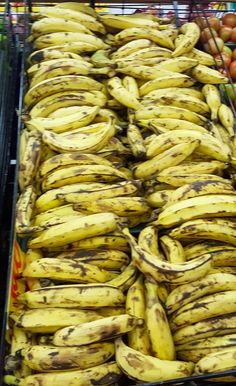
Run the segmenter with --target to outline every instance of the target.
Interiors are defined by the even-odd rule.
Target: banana
[[[175,349],[173,340],[169,325],[166,314],[158,298],[157,285],[153,279],[146,278],[144,282],[146,305],[145,319],[146,321],[148,333],[150,339],[152,355],[162,360],[168,360],[173,361],[175,358]]]
[[[213,274],[209,274],[203,278],[197,280],[193,282],[176,287],[168,296],[165,305],[168,314],[175,312],[183,306],[191,302],[204,296],[212,294],[223,291],[228,291],[236,289],[236,279],[234,275],[223,273],[217,273]],[[186,298],[186,292],[188,295]]]
[[[195,59],[193,59],[183,56],[177,56],[179,57],[167,59],[156,66],[156,68],[179,73],[184,72],[188,70],[193,67],[195,67],[198,63],[199,62]]]
[[[114,78],[109,79],[107,83],[107,88],[110,94],[123,105],[127,107],[135,109],[139,109],[141,105],[136,97],[122,85],[121,79],[117,77],[112,77]]]
[[[208,115],[209,111],[209,109],[208,105],[204,102],[199,100],[199,99],[192,96],[184,95],[182,95],[179,93],[168,95],[168,92],[163,96],[146,97],[142,102],[142,106],[150,106],[169,105],[187,109],[196,113],[198,113],[204,115]]]
[[[89,310],[84,310],[64,308],[49,308],[44,308],[44,312],[40,309],[36,309],[26,310],[19,313],[15,320],[15,325],[20,328],[33,333],[47,333],[53,333],[59,329],[68,326],[75,324],[79,324],[96,320],[100,319],[101,317],[97,312]]]
[[[181,87],[181,90],[179,90],[179,87],[170,87],[168,88],[162,89],[158,89],[153,91],[149,93],[144,95],[144,99],[147,98],[155,99],[155,97],[157,97],[167,95],[171,95],[169,96],[175,95],[181,91],[181,94],[184,95],[194,97],[202,101],[205,101],[205,99],[202,92],[194,88],[188,87]]]
[[[175,49],[172,54],[173,57],[177,57],[183,55],[188,52],[192,50],[195,46],[200,37],[200,29],[199,27],[196,23],[192,22],[188,22],[190,23],[186,23],[180,28],[180,32],[184,34],[184,36],[180,43],[179,43]]]
[[[170,236],[165,235],[160,238],[160,240],[161,246],[168,261],[172,263],[182,263],[186,261],[186,259],[184,249],[180,242],[178,240],[174,240],[169,237]]]
[[[208,174],[185,174],[177,175],[167,174],[166,175],[164,171],[158,175],[157,180],[160,183],[165,183],[171,185],[175,187],[180,187],[186,184],[191,184],[197,181],[199,182],[202,181],[214,181],[226,182],[230,183],[230,180],[226,180],[223,178],[219,176]]]
[[[152,28],[150,24],[149,25],[150,21],[144,20],[142,20],[142,24],[143,24],[142,28],[134,24],[137,20],[135,17],[135,20],[132,20],[133,25],[125,28],[124,31],[122,31],[115,35],[114,39],[116,44],[122,45],[128,42],[139,39],[149,39],[158,46],[159,46],[172,50],[174,49],[174,46],[173,42],[169,36],[161,31],[158,31],[156,27]]]
[[[51,131],[54,133],[64,133],[64,132],[80,128],[87,125],[92,122],[95,117],[99,111],[99,106],[80,106],[77,112],[63,117],[55,118],[42,118],[44,117],[33,118],[26,122],[26,126],[31,129],[33,128],[42,132],[46,129],[49,133]]]
[[[61,370],[82,370],[96,366],[106,362],[114,355],[114,344],[109,342],[102,343],[97,343],[80,347],[58,347],[55,354],[55,346],[46,346],[36,345],[21,351],[24,361],[31,369],[41,372],[49,372]]]
[[[183,79],[183,75],[175,72],[168,71],[161,69],[157,68],[157,66],[150,66],[142,64],[134,64],[136,65],[131,64],[127,65],[127,64],[122,65],[122,62],[119,62],[118,67],[118,71],[124,74],[126,74],[139,79],[148,81],[155,80],[155,84],[157,78],[161,80],[161,83],[159,84],[159,88],[164,88],[174,86],[178,87],[178,84],[182,85],[185,87],[193,85],[195,81],[189,81],[190,78],[186,76]],[[172,79],[172,82],[168,81],[168,79]]]
[[[236,232],[235,223],[229,220],[225,220],[217,218],[211,220],[201,219],[188,221],[177,227],[169,232],[169,236],[179,240],[183,239],[186,240],[190,239],[194,240],[203,239],[205,238],[211,240],[216,240],[225,242],[236,246]]]
[[[98,181],[105,182],[114,182],[118,181],[127,180],[126,175],[117,169],[113,167],[102,165],[80,165],[72,166],[65,167],[51,172],[51,173],[45,176],[42,182],[42,191],[52,190],[50,189],[81,182],[94,182]]]
[[[42,258],[44,259],[37,260],[26,266],[23,272],[23,277],[44,278],[55,280],[59,280],[64,282],[87,283],[101,283],[106,282],[110,280],[112,276],[109,272],[96,266],[92,265],[88,263],[84,263],[76,260],[67,259],[47,258]]]
[[[159,250],[158,241],[158,233],[157,228],[151,225],[147,226],[145,226],[140,232],[138,238],[138,244],[141,248],[147,252],[157,256],[157,259],[161,260],[165,260]]]
[[[113,316],[125,314],[125,308],[123,307],[102,307],[101,309],[100,307],[98,313],[103,317]]]
[[[157,106],[146,106],[136,111],[135,116],[137,120],[149,119],[158,118],[169,118],[180,119],[188,121],[196,124],[202,126],[200,125],[204,126],[207,122],[206,118],[186,109],[172,106],[161,106],[157,107]]]
[[[154,132],[154,133],[159,134],[161,130],[192,130],[197,131],[208,134],[208,130],[203,127],[189,121],[179,119],[169,118],[153,118],[155,119],[138,120],[137,119],[136,124],[142,127],[146,127]]]
[[[194,48],[190,51],[185,53],[184,55],[187,57],[197,60],[199,63],[199,64],[207,66],[211,66],[215,65],[215,60],[212,55],[209,54],[203,51],[199,50],[195,48]]]
[[[41,164],[39,169],[39,173],[42,178],[53,170],[58,168],[59,167],[71,165],[77,165],[96,164],[101,165],[108,166],[112,167],[112,163],[102,157],[92,154],[84,154],[78,153],[74,152],[76,153],[62,153],[50,158],[42,163]]]
[[[91,61],[93,65],[97,68],[101,68],[105,66],[107,66],[113,68],[114,66],[114,62],[110,59],[109,58],[109,52],[110,51],[102,49],[104,50],[97,50],[91,57]]]
[[[161,208],[168,204],[169,200],[171,200],[172,194],[176,191],[171,189],[169,190],[163,190],[152,193],[146,196],[147,201],[149,205],[153,208]]]
[[[72,58],[80,60],[83,60],[82,56],[72,52],[66,52],[60,51],[56,46],[52,49],[48,49],[48,48],[40,50],[34,51],[29,55],[28,59],[28,63],[32,66],[36,64],[39,65],[45,61],[51,60],[54,59],[61,59]]]
[[[127,139],[131,150],[135,158],[141,159],[144,158],[146,154],[146,150],[143,139],[142,135],[138,127],[138,126],[135,125],[130,123],[128,126],[127,131]]]
[[[93,382],[102,383],[106,386],[111,385],[117,382],[122,375],[120,370],[115,362],[110,362],[103,364],[89,368],[91,369],[69,371],[50,373],[40,373],[33,375],[28,376],[22,380],[16,378],[10,375],[6,375],[4,378],[5,382],[10,385],[29,386],[37,386],[40,382],[40,385],[45,386],[49,386],[54,385],[61,386],[65,385],[72,386],[93,386]]]
[[[64,19],[56,17],[47,17],[40,20],[36,21],[32,24],[31,33],[33,36],[35,38],[39,36],[55,32],[79,32],[86,33],[91,35],[92,34],[89,29],[85,27],[82,23],[80,23],[64,18]]]
[[[168,167],[177,165],[185,159],[198,147],[200,142],[197,140],[193,140],[188,142],[183,142],[168,149],[157,155],[151,159],[141,163],[134,170],[134,176],[137,178],[149,179],[149,178],[157,175],[163,170]]]
[[[32,291],[28,291],[18,297],[18,300],[29,308],[42,308],[44,309],[49,307],[64,308],[85,308],[95,310],[101,307],[112,306],[112,307],[121,306],[125,302],[125,298],[121,290],[105,283],[99,284],[93,284],[63,285],[52,287],[47,287]]]
[[[124,86],[135,98],[139,98],[139,88],[136,79],[130,76],[125,76],[122,81]]]
[[[80,106],[73,105],[71,106],[58,108],[58,109],[48,115],[48,118],[63,118],[70,115],[78,112],[82,110],[81,109]],[[71,132],[70,130],[69,133]]]
[[[111,213],[107,213],[103,213],[90,215],[83,217],[72,217],[66,222],[62,224],[52,226],[48,229],[44,230],[39,236],[29,241],[28,246],[31,248],[52,247],[56,247],[61,246],[75,242],[81,240],[85,238],[92,237],[96,235],[103,235],[107,233],[115,230],[116,226],[116,220],[115,216]]]
[[[233,152],[232,145],[232,141],[230,136],[226,128],[219,123],[210,122],[210,130],[212,134],[213,135],[221,141],[227,145],[231,148],[231,152]]]
[[[31,220],[33,213],[34,208],[36,199],[36,194],[34,189],[32,185],[29,185],[23,190],[18,199],[16,205],[15,231],[19,235],[23,235],[28,232],[31,225]]]
[[[139,62],[144,64],[147,63],[158,64],[160,59],[161,60],[171,58],[171,50],[170,50],[166,48],[155,46],[151,46],[151,47],[139,49],[138,51],[134,52],[126,57],[127,58],[117,59],[114,61],[118,64],[120,63],[118,62],[125,63],[129,64],[129,61]],[[158,59],[158,62],[155,61]],[[147,60],[151,60],[150,62]]]
[[[103,85],[97,81],[91,78],[85,76],[73,75],[66,75],[68,76],[51,78],[44,81],[29,89],[25,95],[24,102],[25,106],[29,109],[39,101],[44,98],[50,95],[60,92],[66,91],[70,91],[87,90],[85,91],[95,90],[99,91],[102,90]]]
[[[35,131],[31,131],[33,132],[27,134],[27,142],[24,149],[24,154],[21,153],[20,158],[19,170],[18,175],[18,179],[20,190],[23,191],[28,185],[32,184],[40,161],[41,151],[41,146],[42,142],[39,133]]]
[[[62,19],[67,19],[76,22],[80,25],[84,26],[88,29],[92,31],[101,33],[105,33],[105,29],[103,25],[99,22],[97,21],[95,17],[90,14],[88,14],[84,15],[84,13],[78,10],[74,10],[66,8],[50,7],[41,7],[39,12],[41,16],[48,17],[54,17]]]
[[[203,180],[205,181],[198,181],[188,184],[182,186],[178,188],[170,195],[168,205],[174,203],[194,197],[198,197],[203,195],[220,194],[233,194],[234,190],[231,184],[227,182],[221,181]]]
[[[138,50],[151,47],[154,45],[152,41],[147,38],[148,39],[139,39],[131,41],[125,44],[121,47],[116,50],[111,56],[112,60],[123,59],[121,58],[126,58],[133,53],[138,51]]]
[[[196,257],[205,253],[210,253],[223,250],[224,249],[225,251],[230,250],[232,249],[232,245],[228,244],[224,242],[213,240],[205,240],[203,241],[199,241],[189,244],[184,247],[187,260],[189,260],[192,258]]]
[[[208,162],[204,162],[199,161],[189,162],[186,159],[181,166],[179,165],[165,169],[165,174],[169,174],[178,175],[182,173],[185,174],[218,174],[222,175],[223,170],[226,169],[227,165],[225,163],[218,161],[213,160]]]
[[[191,342],[197,339],[201,339],[213,336],[221,336],[226,334],[235,333],[236,331],[236,318],[235,314],[227,314],[225,315],[219,316],[207,319],[194,324],[179,329],[173,334],[174,340],[176,344],[181,344]]]
[[[108,47],[100,38],[96,37],[95,36],[80,32],[55,32],[51,33],[40,36],[34,40],[34,48],[37,49],[42,49],[44,48],[56,46],[60,44],[76,43],[76,42],[84,44],[88,44],[93,47],[94,47],[94,51]]]
[[[138,272],[137,269],[133,263],[132,262],[128,265],[127,265],[119,275],[113,279],[107,282],[107,284],[111,285],[117,288],[118,288],[124,292],[129,289],[131,285],[135,282],[137,275]]]
[[[104,318],[98,320],[64,328],[55,332],[53,340],[54,345],[59,346],[72,346],[76,345],[80,346],[85,344],[85,345],[107,339],[110,339],[127,332],[131,330],[135,327],[139,325],[143,325],[143,319],[134,317],[127,314],[123,314]]]
[[[235,298],[236,290],[228,290],[206,296],[189,303],[179,309],[172,315],[171,320],[171,327],[174,331],[181,327],[199,322],[205,319],[221,315],[232,313],[236,310]]]
[[[197,362],[207,355],[211,353],[216,353],[222,350],[233,347],[235,348],[236,334],[231,334],[218,337],[210,337],[202,339],[196,340],[193,342],[186,343],[176,346],[177,355],[179,359],[184,360],[190,360],[196,363]]]
[[[145,319],[145,299],[144,294],[143,279],[141,274],[137,279],[131,286],[128,290],[126,298],[126,313],[133,316],[140,318]],[[145,325],[141,326],[137,326],[132,330],[128,334],[128,346],[146,355],[150,354],[150,343],[148,334],[147,329]]]
[[[122,29],[120,30],[131,28],[138,28],[147,27],[158,28],[159,24],[159,23],[149,20],[137,17],[133,18],[129,16],[123,16],[111,15],[107,14],[109,15],[103,15],[99,17],[99,18],[104,25],[110,27],[117,29]]]
[[[91,250],[86,250],[71,252],[63,252],[56,256],[57,259],[71,259],[77,262],[88,263],[96,266],[103,269],[112,270],[118,270],[124,268],[122,267],[128,265],[130,260],[128,255],[124,252],[116,250],[96,249],[89,249]]]
[[[116,129],[114,123],[114,118],[112,117],[108,123],[107,121],[100,130],[93,134],[89,133],[85,133],[82,131],[73,136],[73,138],[68,137],[64,136],[60,136],[60,134],[54,133],[47,130],[43,130],[42,138],[43,142],[48,145],[51,149],[55,150],[60,153],[69,152],[94,153],[104,148],[107,144],[110,139],[115,135]],[[78,124],[77,121],[74,123]]]
[[[161,282],[165,282],[175,284],[187,283],[196,280],[201,277],[205,275],[210,269],[212,264],[211,261],[211,255],[209,254],[191,261],[178,264],[175,264],[164,261],[160,261],[156,256],[149,253],[143,250],[136,242],[129,232],[127,228],[125,228],[122,230],[130,245],[132,253],[132,257],[133,261],[142,273],[146,275],[151,275],[156,281]]]
[[[219,107],[221,106],[221,100],[219,92],[216,86],[209,84],[205,84],[202,89],[202,92],[206,99],[206,101],[211,111],[211,118],[214,122],[215,121],[217,120]]]
[[[52,189],[44,193],[40,196],[38,198],[36,201],[35,206],[37,212],[40,213],[44,212],[57,207],[61,205],[62,204],[60,200],[58,200],[58,194],[62,194],[74,192],[81,193],[87,193],[95,190],[96,191],[100,188],[104,188],[104,184],[100,183],[94,183],[90,182],[92,183],[83,183],[67,185],[64,186],[56,189]]]
[[[195,366],[195,370],[194,370],[196,375],[207,374],[211,373],[227,371],[236,369],[235,368],[235,347],[232,348],[222,349],[220,351],[211,353],[205,356],[197,362]],[[221,378],[213,379],[218,381],[222,380],[227,382],[228,379],[234,382],[235,381],[235,377],[233,376],[229,377],[223,378],[225,377]]]
[[[195,197],[191,198],[175,203],[171,204],[160,213],[158,218],[153,224],[162,227],[167,228],[184,223],[186,221],[194,220],[198,218],[223,217],[235,216],[236,212],[236,195],[231,195],[229,194],[225,195],[221,194],[217,195],[212,194],[199,197]]]
[[[223,126],[227,131],[230,136],[233,136],[234,134],[234,126],[235,118],[233,113],[229,106],[225,105],[226,104],[221,104],[218,110],[218,117],[220,121]]]
[[[192,362],[177,361],[172,361],[162,360],[142,353],[131,348],[124,344],[121,338],[115,340],[116,361],[120,369],[131,378],[137,381],[148,382],[158,382],[172,379],[183,378],[191,375],[193,370],[194,366]],[[131,362],[130,358],[134,359]]]
[[[25,150],[26,152],[27,145],[29,138],[29,134],[30,134],[26,129],[22,129],[24,130],[21,130],[19,144],[19,153],[18,160],[19,164],[21,164],[24,158]]]
[[[54,6],[56,8],[65,9],[69,9],[87,14],[96,18],[97,18],[97,14],[95,10],[91,7],[85,4],[74,2],[61,2],[63,3],[59,3]]]
[[[178,143],[179,144],[184,142],[193,141],[199,141],[198,150],[200,152],[215,158],[216,160],[225,162],[229,161],[230,155],[230,150],[227,145],[223,144],[218,140],[209,134],[202,133],[194,130],[174,130],[155,137],[155,138],[151,143],[147,145],[147,157],[150,158],[162,154],[163,151],[165,151]]]
[[[226,77],[218,71],[201,64],[199,64],[191,70],[191,76],[197,80],[199,82],[205,84],[223,84],[228,83],[228,78]]]

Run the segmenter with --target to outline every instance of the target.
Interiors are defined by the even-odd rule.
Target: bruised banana
[[[113,167],[102,165],[74,165],[60,169],[56,169],[49,174],[45,176],[42,182],[42,190],[45,191],[49,190],[53,188],[61,187],[66,185],[73,184],[81,182],[94,182],[98,181],[103,182],[114,182],[118,181],[127,180],[126,174]]]
[[[180,242],[177,240],[171,239],[169,236],[165,235],[160,238],[160,240],[161,246],[168,261],[172,263],[182,263],[186,261],[186,259],[184,249]]]
[[[34,189],[32,185],[29,185],[23,190],[18,199],[16,205],[16,211],[15,230],[18,235],[23,235],[28,232],[29,229],[31,225],[31,221],[33,213],[36,200],[36,194]]]
[[[75,324],[79,324],[96,320],[102,318],[97,312],[89,310],[84,310],[64,308],[51,308],[49,307],[44,309],[43,313],[42,310],[37,308],[20,312],[14,320],[16,326],[30,332],[35,333],[53,333],[59,329],[63,327],[69,326]]]
[[[148,203],[152,208],[161,208],[168,204],[171,199],[172,195],[174,192],[174,190],[168,189],[164,190],[162,190],[155,192],[154,192],[146,196]]]
[[[79,218],[75,217],[70,218],[69,221],[65,222],[62,224],[52,226],[48,229],[44,230],[39,236],[29,241],[28,246],[31,248],[54,247],[61,246],[75,242],[80,240],[98,235],[103,235],[116,229],[116,217],[111,213],[105,213],[94,214]]]
[[[110,280],[112,276],[109,271],[102,269],[88,263],[84,263],[76,260],[67,259],[47,258],[42,258],[44,259],[37,260],[26,266],[23,272],[23,277],[40,278],[48,278],[54,280],[59,280],[64,282],[87,283],[94,283],[98,282],[102,283]]]
[[[133,379],[137,381],[149,382],[153,382],[162,381],[190,376],[192,373],[194,366],[192,362],[174,361],[163,360],[156,358],[152,356],[146,355],[125,345],[121,338],[115,339],[116,362],[123,372],[129,376],[129,378]],[[135,363],[139,363],[139,366],[136,366]],[[133,358],[132,362],[129,358]]]
[[[132,257],[134,262],[141,272],[147,275],[151,275],[156,281],[161,282],[165,282],[175,284],[181,284],[191,282],[205,275],[210,269],[212,264],[211,261],[211,255],[209,254],[190,261],[192,264],[189,264],[190,262],[186,262],[179,264],[175,264],[164,261],[159,260],[153,255],[145,251],[137,244],[135,240],[129,232],[127,228],[125,228],[122,230],[127,239],[131,247]]]
[[[191,51],[195,46],[200,37],[200,30],[199,26],[195,23],[193,22],[192,22],[184,24],[180,29],[180,32],[184,34],[184,36],[173,52],[171,56],[176,57],[183,55],[187,52]]]
[[[93,386],[93,383],[96,382],[100,383],[106,380],[104,386],[108,386],[115,382],[116,383],[122,375],[120,370],[115,362],[109,362],[96,366],[92,367],[89,369],[82,370],[66,371],[51,373],[41,373],[33,375],[28,376],[22,380],[11,375],[6,375],[4,378],[4,382],[9,385],[30,386],[34,385],[35,386],[40,383],[43,386],[57,385],[58,386],[68,385],[73,386],[82,386],[86,385],[89,386]]]
[[[233,348],[223,348],[220,350],[216,352],[211,353],[205,356],[196,363],[195,368],[195,374],[197,375],[213,373],[227,371],[236,369],[235,368],[235,357],[236,347],[231,347]],[[233,374],[232,376],[229,376],[229,379],[234,382],[235,378]],[[218,380],[222,379],[223,381],[228,379],[228,377],[224,378],[218,378],[214,380]]]
[[[21,354],[25,363],[32,369],[41,372],[51,372],[61,370],[82,370],[96,366],[106,362],[114,355],[114,344],[110,342],[101,342],[79,347],[57,347],[55,354],[55,346],[47,346],[35,345],[21,351]]]
[[[108,317],[107,317],[94,321],[68,327],[62,329],[55,332],[53,340],[54,345],[59,346],[72,346],[76,345],[80,346],[85,344],[86,345],[90,343],[97,342],[101,340],[110,339],[127,332],[131,330],[136,326],[143,325],[143,319],[137,318],[133,316],[126,314]]]
[[[158,233],[157,228],[152,225],[150,225],[145,227],[140,231],[138,239],[138,244],[142,249],[151,254],[156,255],[157,259],[161,260],[165,260],[164,259],[159,250],[158,241]]]
[[[223,273],[216,273],[214,274],[209,274],[203,278],[197,280],[193,282],[176,287],[168,296],[165,305],[168,314],[175,312],[183,306],[191,302],[204,296],[212,294],[223,291],[236,290],[236,279],[234,275]],[[188,293],[188,297],[184,297],[186,293]]]
[[[155,156],[151,159],[141,163],[134,169],[134,174],[136,178],[150,179],[150,177],[158,175],[161,171],[171,166],[174,166],[179,164],[187,158],[199,145],[200,141],[196,140],[192,140],[188,142],[183,142],[173,146],[174,147],[170,148]]]
[[[47,287],[32,291],[28,291],[18,297],[19,301],[29,308],[33,309],[37,308],[44,309],[49,307],[64,308],[74,308],[91,309],[95,310],[101,307],[109,307],[122,306],[125,301],[125,297],[120,289],[104,283],[100,284],[84,284],[63,285],[52,287]]]
[[[225,250],[225,251],[232,250],[232,245],[225,243],[221,241],[211,240],[203,240],[205,241],[200,241],[194,242],[185,246],[184,248],[185,250],[186,258],[189,260],[193,258],[203,254],[207,252],[211,253],[214,252]]]
[[[144,294],[143,279],[141,274],[134,283],[129,287],[126,298],[126,313],[133,316],[140,318],[145,319],[145,299]],[[150,343],[148,334],[147,329],[145,325],[141,326],[137,326],[132,330],[128,334],[128,346],[146,355],[150,354]]]
[[[55,49],[48,49],[48,48],[40,50],[34,51],[29,55],[28,60],[29,65],[34,66],[32,65],[38,64],[40,64],[39,65],[45,61],[55,59],[61,59],[72,58],[80,60],[82,60],[81,56],[75,53],[71,52],[66,52],[60,51],[57,47],[59,46],[57,46],[53,48]]]

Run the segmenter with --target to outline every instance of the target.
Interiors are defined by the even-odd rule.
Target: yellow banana
[[[28,185],[23,191],[20,195],[17,201],[16,206],[16,211],[15,230],[18,235],[23,235],[28,233],[31,225],[31,221],[35,204],[36,198],[36,194],[34,189],[32,185]]]
[[[84,33],[91,34],[90,30],[87,28],[81,23],[76,22],[65,18],[58,18],[56,15],[52,17],[46,17],[36,21],[32,24],[31,33],[32,34],[34,38],[45,34],[56,32],[80,32]]]
[[[200,29],[199,27],[196,23],[192,22],[188,22],[190,23],[186,23],[180,28],[180,32],[184,34],[184,36],[173,52],[172,57],[177,57],[183,55],[188,52],[192,50],[195,46],[200,37]]]
[[[163,256],[159,250],[158,239],[158,233],[157,228],[152,225],[151,225],[144,227],[140,232],[138,238],[138,245],[147,252],[156,255],[157,259],[161,260],[165,260]]]
[[[184,55],[187,57],[189,57],[198,61],[200,65],[201,64],[207,66],[211,66],[215,65],[215,60],[212,55],[209,54],[205,52],[195,48],[194,48],[190,51],[185,53]]]
[[[136,121],[137,125],[141,126],[142,127],[146,127],[154,132],[154,133],[159,134],[161,130],[193,130],[208,134],[208,130],[203,127],[196,124],[192,122],[184,120],[171,118],[156,118],[152,119],[148,119],[138,120]]]
[[[39,65],[45,61],[55,59],[59,59],[72,58],[80,60],[83,60],[81,56],[75,53],[71,52],[65,52],[58,50],[57,46],[52,49],[48,49],[48,48],[40,50],[34,51],[29,55],[28,59],[28,63],[32,66],[36,64],[40,64]]]
[[[61,2],[63,3],[59,3],[54,6],[56,8],[64,9],[68,9],[81,12],[85,14],[87,14],[96,18],[97,16],[97,14],[95,10],[91,7],[85,4],[74,2]]]
[[[197,81],[202,83],[205,84],[223,84],[228,83],[228,78],[226,77],[218,71],[201,64],[199,64],[191,70],[191,74]]]
[[[134,95],[124,87],[122,85],[121,79],[117,77],[112,77],[114,78],[109,79],[107,85],[108,90],[111,95],[123,105],[128,107],[130,108],[137,109],[141,106],[136,97],[132,96]]]
[[[152,91],[149,93],[144,95],[144,99],[147,98],[154,98],[155,96],[160,97],[158,96],[163,96],[166,94],[171,96],[172,95],[176,95],[177,91],[178,93],[180,92],[179,87],[168,87],[170,88],[159,89]],[[205,99],[202,92],[194,88],[188,87],[181,87],[181,93],[182,95],[191,96],[196,98],[202,101],[205,101]]]
[[[235,118],[233,113],[230,107],[224,104],[221,104],[218,110],[218,117],[220,121],[223,126],[227,131],[230,136],[233,136],[234,134],[234,126]]]
[[[136,158],[144,158],[146,154],[146,150],[143,139],[142,135],[138,127],[138,126],[135,125],[130,123],[128,126],[127,131],[127,139],[130,147],[133,154]]]
[[[210,253],[218,251],[220,251],[223,249],[226,251],[232,249],[232,245],[220,241],[214,240],[203,240],[205,241],[200,241],[194,242],[189,244],[184,247],[185,251],[186,257],[189,261],[192,258],[196,257],[205,253]]]
[[[182,263],[186,261],[186,259],[184,249],[182,245],[178,240],[174,240],[169,237],[170,236],[165,235],[160,238],[160,240],[161,246],[168,261],[172,263]]]
[[[137,269],[133,263],[132,262],[128,265],[127,265],[119,275],[113,279],[107,282],[107,284],[111,285],[123,291],[123,292],[129,289],[132,284],[134,283],[138,273]]]
[[[204,373],[208,373],[208,374],[212,373],[221,372],[232,370],[234,370],[235,366],[235,347],[231,348],[223,348],[219,351],[211,353],[205,356],[196,363],[195,369],[195,373],[196,375],[200,375]],[[226,377],[217,378],[213,379],[219,381],[221,380],[227,382],[228,380],[234,382],[235,378],[234,375]]]
[[[176,191],[174,190],[171,189],[167,190],[161,190],[150,194],[146,196],[146,198],[148,202],[149,205],[154,208],[161,208],[165,206],[171,200],[172,194]]]
[[[206,101],[211,111],[211,118],[213,121],[217,120],[219,107],[221,106],[221,100],[219,92],[216,86],[209,84],[205,84],[202,89],[202,92],[206,99]]]
[[[171,71],[179,73],[184,72],[188,70],[193,67],[195,67],[198,63],[199,62],[195,59],[193,59],[183,56],[177,56],[179,57],[167,59],[156,66],[156,68],[162,69],[164,70]]]
[[[177,175],[169,174],[165,174],[165,171],[162,172],[158,174],[157,181],[160,183],[165,183],[171,185],[175,187],[180,187],[186,184],[191,184],[197,182],[210,181],[214,181],[226,182],[230,183],[230,180],[226,180],[222,177],[210,174],[185,174]]]

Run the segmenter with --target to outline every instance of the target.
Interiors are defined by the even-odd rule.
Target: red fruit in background
[[[232,53],[232,60],[236,60],[236,48],[235,48]]]
[[[236,42],[236,27],[233,28],[230,38],[230,41]]]
[[[232,51],[228,46],[224,45],[223,52],[224,52],[230,56],[232,57]]]
[[[223,51],[224,46],[224,42],[221,38],[215,37],[217,38],[213,38],[209,39],[207,44],[209,45],[209,52],[214,55],[219,53],[219,52]]]
[[[217,37],[218,36],[216,31],[214,29],[206,28],[201,32],[201,39],[203,43],[209,42],[207,41],[212,38],[213,38],[213,36]]]
[[[218,33],[220,38],[225,42],[229,40],[232,32],[232,28],[228,26],[223,25],[220,29]]]
[[[217,31],[219,31],[221,24],[220,19],[216,17],[212,16],[208,18],[208,20],[210,27]]]
[[[215,59],[223,60],[226,66],[229,68],[231,63],[231,56],[227,55],[226,53],[222,52],[220,56],[220,54],[215,55]],[[221,67],[224,68],[224,66],[222,63]]]
[[[223,15],[222,20],[223,25],[225,25],[229,26],[233,28],[236,27],[236,14],[232,13],[227,13]]]
[[[236,61],[232,62],[229,68],[229,71],[231,76],[234,81],[236,81]]]

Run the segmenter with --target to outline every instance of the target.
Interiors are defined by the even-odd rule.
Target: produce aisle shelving
[[[20,79],[18,79],[16,73],[11,78],[11,84],[8,84],[9,95],[8,106],[9,108],[9,100],[14,101],[17,109],[18,117],[12,113],[9,119],[7,127],[11,129],[7,137],[4,133],[4,137],[9,139],[8,147],[4,145],[4,149],[9,148],[8,157],[5,166],[5,171],[9,163],[5,179],[2,184],[5,189],[2,194],[4,199],[3,204],[4,209],[2,215],[4,226],[2,234],[2,252],[5,256],[7,263],[5,269],[5,280],[8,276],[8,281],[2,281],[3,291],[6,299],[9,296],[10,286],[10,264],[13,269],[14,261],[10,261],[13,249],[13,245],[15,237],[14,230],[15,206],[18,193],[17,182],[18,166],[16,161],[18,158],[20,132],[24,125],[21,116],[23,109],[23,98],[28,86],[25,74],[26,59],[30,51],[30,46],[26,39],[29,33],[30,18],[29,13],[35,7],[47,4],[48,6],[48,1],[40,2],[36,1],[32,3],[27,2],[24,7],[23,17],[24,19],[24,30],[25,36],[21,42],[17,36],[11,35],[15,45],[11,45],[16,51],[15,59],[13,68],[17,68],[20,75]],[[204,17],[207,20],[206,14],[198,8],[198,3],[193,1],[161,1],[161,11],[165,13],[170,9],[178,27],[184,21],[190,21],[192,15]],[[226,372],[197,376],[187,377],[180,380],[172,380],[144,384],[149,386],[170,385],[197,386],[203,386],[212,384],[207,379],[214,378],[221,378],[222,376],[231,375],[236,376],[236,370]],[[2,333],[0,347],[0,385],[1,383],[1,377],[4,373],[3,368],[4,355],[8,353],[8,348]],[[122,14],[129,14],[131,9],[132,12],[142,4],[141,1],[132,2],[131,1],[121,3]],[[105,7],[110,8],[111,13],[115,13],[119,3],[114,1],[109,1]],[[123,378],[117,386],[136,386],[135,382]],[[234,105],[229,97],[227,92],[224,93],[224,101],[231,106],[234,116],[236,116]],[[5,328],[7,324],[6,316],[7,310],[7,304],[5,304],[5,310],[2,323]],[[90,5],[99,9],[99,5],[95,2],[91,0]],[[16,89],[17,85],[19,92],[19,101],[16,97]],[[217,385],[226,385],[224,380],[217,383]],[[231,78],[229,84],[233,87]],[[154,4],[148,0],[146,3]],[[21,239],[21,245],[23,249],[23,243]],[[104,1],[102,7],[107,2]],[[225,86],[222,85],[223,92]],[[0,155],[5,153],[0,151]],[[4,177],[4,172],[0,174]],[[58,386],[53,384],[50,386]],[[217,68],[217,61],[215,65]]]

